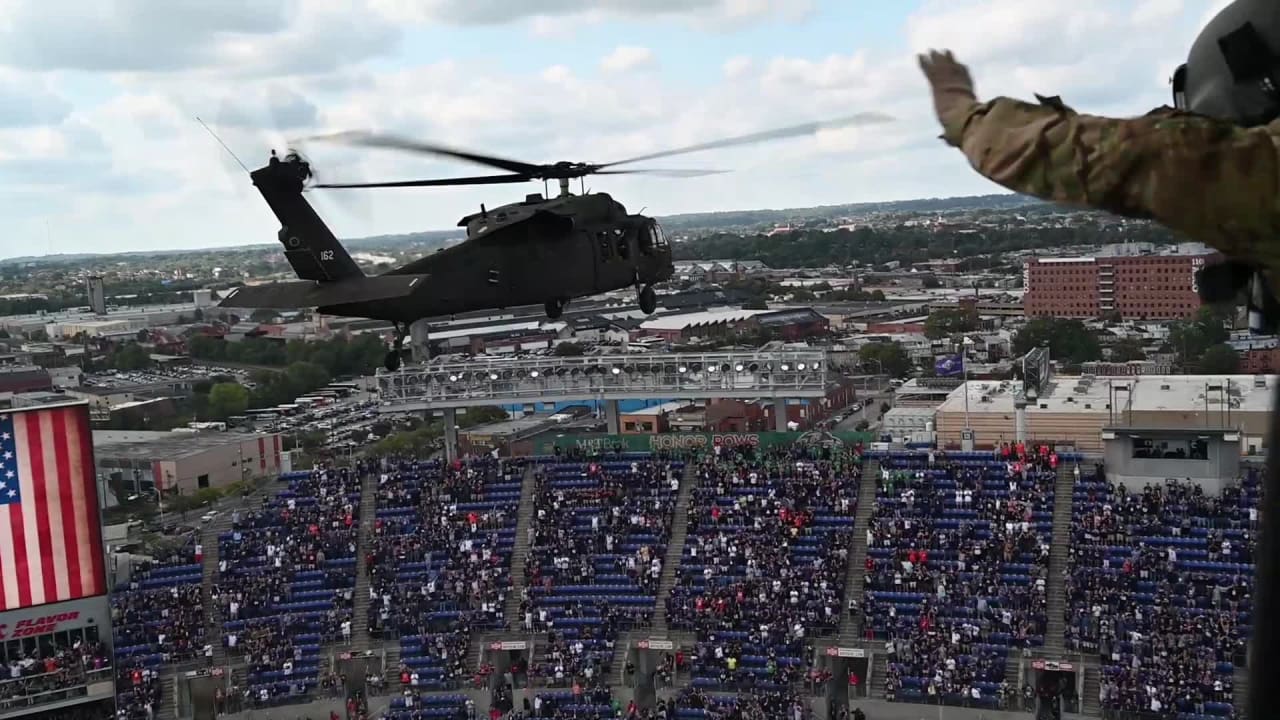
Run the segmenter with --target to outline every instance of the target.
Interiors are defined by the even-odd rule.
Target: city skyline
[[[950,47],[973,66],[980,96],[1056,94],[1081,111],[1135,115],[1168,101],[1167,79],[1197,29],[1222,0],[1074,3],[1068,8],[1007,0],[883,5],[745,0],[614,2],[408,2],[220,4],[216,9],[118,2],[113,13],[60,13],[48,3],[9,0],[0,10],[10,21],[0,29],[0,203],[8,221],[0,257],[252,245],[273,241],[277,224],[242,172],[194,120],[202,116],[251,168],[286,139],[342,129],[381,129],[535,162],[565,160],[601,161],[761,129],[866,111],[888,112],[896,123],[683,158],[667,165],[728,169],[728,174],[696,179],[592,178],[588,188],[610,192],[631,209],[656,215],[985,194],[1000,190],[968,169],[962,156],[942,144],[912,52],[928,47]],[[447,230],[482,202],[492,207],[542,189],[532,184],[488,189],[355,191],[343,197],[314,193],[318,208],[341,237]],[[309,143],[305,148],[327,181],[364,181],[472,174],[473,166]]]

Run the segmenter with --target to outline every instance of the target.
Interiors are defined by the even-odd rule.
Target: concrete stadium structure
[[[619,433],[619,399],[657,399],[770,398],[781,409],[788,399],[824,397],[827,381],[827,361],[824,351],[779,351],[694,353],[642,353],[575,357],[487,358],[464,362],[419,365],[377,375],[381,412],[443,411],[445,422],[447,450],[453,454],[457,445],[456,408],[538,402],[602,401],[611,435]],[[774,413],[779,430],[786,430],[786,409]]]

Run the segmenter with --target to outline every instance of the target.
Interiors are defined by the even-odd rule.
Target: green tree
[[[912,367],[911,359],[900,344],[895,342],[868,343],[859,350],[859,357],[865,369],[881,371],[893,377],[902,377],[908,374]]]
[[[1240,362],[1239,354],[1230,346],[1225,344],[1218,344],[1210,347],[1201,354],[1197,364],[1198,371],[1203,374],[1220,375],[1234,374],[1238,371]]]
[[[130,342],[118,347],[108,358],[108,366],[116,369],[128,371],[144,369],[151,366],[152,362],[149,353],[138,344]]]
[[[966,332],[970,332],[977,329],[976,316],[962,309],[942,308],[931,313],[925,321],[925,335],[930,339],[939,339]]]
[[[1016,355],[1022,355],[1037,347],[1048,345],[1051,358],[1073,364],[1100,360],[1102,356],[1101,347],[1097,336],[1080,320],[1040,317],[1029,321],[1013,338],[1013,349]]]
[[[1110,360],[1113,362],[1127,362],[1146,359],[1146,354],[1144,350],[1143,345],[1139,340],[1131,338],[1121,338],[1110,346]]]
[[[1176,353],[1184,366],[1193,366],[1208,349],[1226,341],[1230,334],[1225,325],[1231,310],[1216,306],[1201,306],[1194,316],[1186,320],[1176,321],[1170,325],[1168,345]]]
[[[766,298],[760,296],[750,298],[743,303],[742,309],[749,310],[768,310],[768,306]]]
[[[250,318],[253,322],[260,323],[272,323],[279,315],[279,310],[260,308],[252,311]]]
[[[211,388],[208,397],[208,411],[212,417],[222,419],[234,415],[243,414],[248,407],[250,398],[248,390],[243,386],[237,383],[218,383]]]
[[[579,343],[570,341],[566,341],[556,345],[554,349],[554,355],[562,357],[575,356],[580,356],[584,354],[585,348]]]

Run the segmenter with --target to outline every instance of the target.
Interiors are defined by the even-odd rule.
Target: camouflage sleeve
[[[1127,217],[1150,219],[1237,258],[1280,269],[1280,122],[1252,129],[1165,109],[1138,118],[1117,119],[1077,114],[1053,97],[1034,104],[1007,98],[999,98],[950,115],[944,137],[960,147],[974,168],[986,177],[1010,190],[1061,203],[1104,210]]]

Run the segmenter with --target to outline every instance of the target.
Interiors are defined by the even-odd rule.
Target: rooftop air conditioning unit
[[[1159,389],[1166,391],[1171,389],[1171,386],[1168,384],[1162,384]]]

